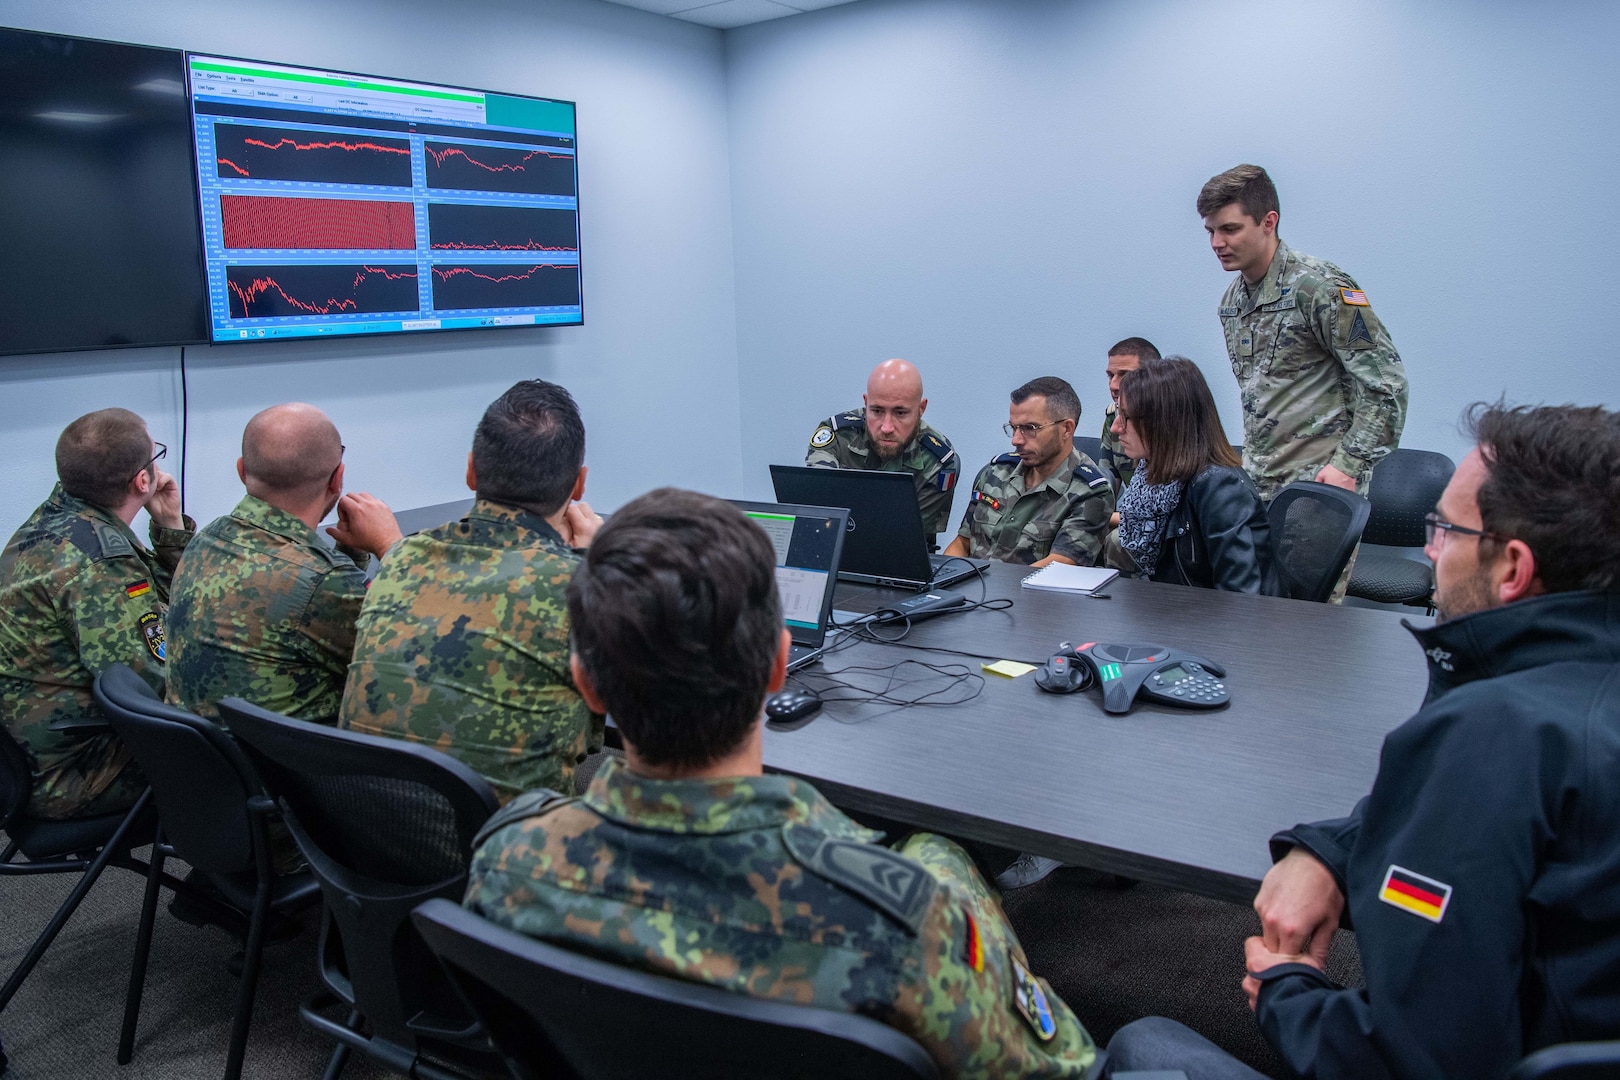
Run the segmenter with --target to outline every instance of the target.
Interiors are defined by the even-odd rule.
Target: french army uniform
[[[527,510],[479,498],[467,518],[405,538],[391,550],[367,594],[357,622],[356,640],[340,710],[341,726],[365,733],[418,741],[454,756],[487,778],[502,801],[539,786],[572,791],[574,767],[602,744],[603,720],[590,714],[570,677],[566,590],[580,558],[545,520]]]
[[[949,440],[926,423],[920,422],[917,434],[893,459],[881,459],[867,433],[863,408],[840,413],[821,422],[812,434],[805,461],[808,466],[867,470],[908,471],[914,475],[925,534],[933,535],[948,530],[953,493],[959,477],[960,462]]]
[[[1386,736],[1372,789],[1347,818],[1301,825],[1272,838],[1273,857],[1302,846],[1331,872],[1345,898],[1344,922],[1356,929],[1365,986],[1346,990],[1306,965],[1285,964],[1262,972],[1256,1019],[1294,1077],[1504,1077],[1523,1056],[1546,1045],[1613,1039],[1620,1031],[1620,795],[1620,590],[1555,592],[1486,609],[1413,632],[1428,661],[1429,685],[1422,709]]]
[[[1097,1054],[1088,1034],[1046,982],[1036,977],[1003,912],[965,853],[937,835],[915,834],[897,852],[882,846],[801,780],[779,775],[710,780],[640,778],[617,760],[607,762],[580,799],[536,791],[511,804],[488,823],[475,846],[465,906],[487,918],[524,934],[652,971],[749,995],[872,1017],[912,1037],[930,1053],[946,1077],[1082,1077]]]
[[[1112,483],[1116,496],[1128,485],[1134,472],[1135,462],[1125,454],[1119,438],[1112,430],[1117,413],[1117,404],[1111,402],[1106,408],[1104,425],[1100,440],[1100,451],[1096,464],[1112,477]]]
[[[35,779],[29,810],[33,816],[56,819],[115,812],[132,805],[146,785],[127,750],[111,732],[87,734],[51,730],[54,722],[103,719],[91,693],[95,676],[115,663],[127,664],[161,693],[167,652],[164,621],[172,574],[195,524],[187,519],[185,529],[173,530],[150,524],[151,550],[142,545],[129,527],[111,511],[66,494],[60,484],[14,535],[0,556],[0,714],[9,732],[28,752]]]
[[[175,576],[167,627],[169,652],[167,700],[210,719],[220,698],[236,696],[273,711],[305,720],[333,722],[337,715],[355,639],[355,623],[366,594],[364,573],[347,554],[328,548],[313,529],[293,515],[249,495],[229,514],[203,528],[189,547]]]
[[[1406,416],[1408,385],[1403,366],[1388,333],[1354,280],[1335,265],[1295,251],[1279,239],[1276,253],[1262,280],[1252,289],[1238,273],[1223,297],[1219,311],[1231,364],[1238,381],[1244,420],[1244,465],[1267,503],[1289,482],[1312,479],[1329,463],[1356,480],[1358,491],[1366,495],[1373,465],[1397,446]]]
[[[1015,453],[1002,454],[979,471],[958,535],[967,542],[970,556],[1028,565],[1052,555],[1064,556],[1080,565],[1098,565],[1102,560],[1103,542],[1116,504],[1109,477],[1087,456],[1075,449],[1041,485],[1026,491],[1020,456]]]

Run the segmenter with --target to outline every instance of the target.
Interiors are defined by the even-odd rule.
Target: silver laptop
[[[843,579],[916,590],[939,589],[976,574],[989,566],[989,561],[929,554],[912,474],[899,471],[873,471],[770,465],[776,497],[787,502],[848,508],[850,531],[844,545],[840,574]]]
[[[797,670],[817,660],[824,652],[832,616],[834,591],[848,527],[848,511],[828,507],[731,500],[751,520],[762,527],[771,540],[776,554],[776,581],[786,625],[793,640],[788,670]]]

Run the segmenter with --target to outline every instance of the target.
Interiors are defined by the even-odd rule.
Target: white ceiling
[[[608,0],[614,3],[713,27],[727,29],[851,2],[854,0]]]

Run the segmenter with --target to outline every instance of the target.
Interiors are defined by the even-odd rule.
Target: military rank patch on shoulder
[[[1073,475],[1093,488],[1111,488],[1111,482],[1106,474],[1093,465],[1083,463],[1074,469]]]
[[[1014,1005],[1042,1043],[1051,1041],[1057,1033],[1057,1024],[1047,996],[1036,978],[1014,957],[1010,957],[1012,973]]]
[[[833,429],[825,424],[816,429],[810,440],[811,447],[820,449],[828,445],[833,441],[834,435]]]
[[[1452,894],[1452,887],[1433,879],[1391,864],[1386,873],[1379,895],[1380,900],[1435,923],[1441,923]]]
[[[953,456],[954,451],[949,442],[935,432],[929,431],[923,433],[918,440],[921,446],[942,463],[947,461]]]
[[[1370,303],[1364,291],[1355,289],[1341,288],[1340,290],[1343,303],[1355,306],[1370,306]]]
[[[126,596],[131,599],[139,598],[146,595],[151,592],[151,586],[147,580],[144,579],[131,583],[125,587]]]
[[[160,662],[166,662],[166,645],[164,631],[160,616],[155,613],[149,612],[142,615],[139,620],[140,631],[145,645],[154,659]]]
[[[894,919],[914,935],[918,933],[935,889],[934,879],[917,863],[881,845],[833,839],[805,826],[790,823],[783,828],[782,835],[790,854],[810,871],[862,898]]]

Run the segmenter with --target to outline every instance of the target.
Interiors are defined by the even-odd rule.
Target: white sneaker
[[[996,876],[996,883],[1002,891],[1016,890],[1037,883],[1065,864],[1058,860],[1027,853],[1023,853],[1003,871]]]

